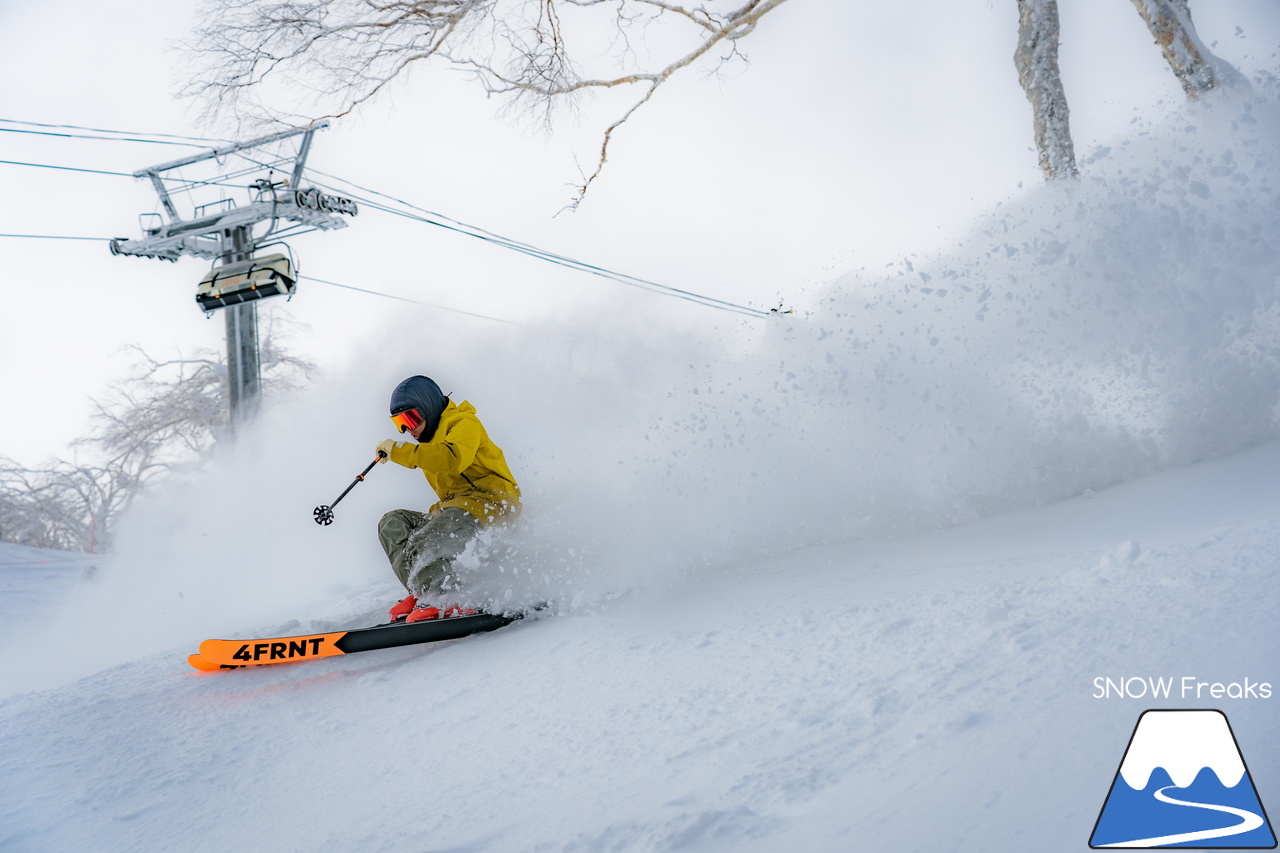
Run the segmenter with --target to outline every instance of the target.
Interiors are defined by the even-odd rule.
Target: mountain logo
[[[1186,847],[1244,849],[1275,849],[1277,841],[1225,714],[1216,710],[1147,710],[1139,718],[1096,824],[1089,845],[1093,849]]]

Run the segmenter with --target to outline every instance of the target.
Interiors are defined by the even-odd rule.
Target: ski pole
[[[365,477],[379,461],[388,455],[380,449],[377,456],[335,500],[331,505],[324,505],[316,507],[313,511],[313,516],[317,524],[327,526],[334,521],[333,507],[337,505],[358,483],[365,479]]]

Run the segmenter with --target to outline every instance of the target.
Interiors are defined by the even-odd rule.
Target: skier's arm
[[[405,467],[422,469],[427,471],[456,474],[468,469],[474,460],[480,444],[482,433],[479,423],[472,418],[462,418],[451,425],[442,440],[419,444],[397,443],[390,452],[391,460]]]

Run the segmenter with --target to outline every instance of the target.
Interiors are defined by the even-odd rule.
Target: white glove
[[[393,439],[385,439],[377,445],[378,462],[384,465],[387,461],[391,452],[398,443]]]

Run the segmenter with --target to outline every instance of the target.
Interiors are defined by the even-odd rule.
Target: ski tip
[[[188,664],[196,670],[208,672],[218,670],[219,666],[204,658],[199,654],[190,654],[187,659]]]
[[[197,653],[189,655],[187,659],[188,664],[197,670],[204,672],[214,672],[224,670],[242,668],[238,666],[232,666],[221,664],[211,661]]]

